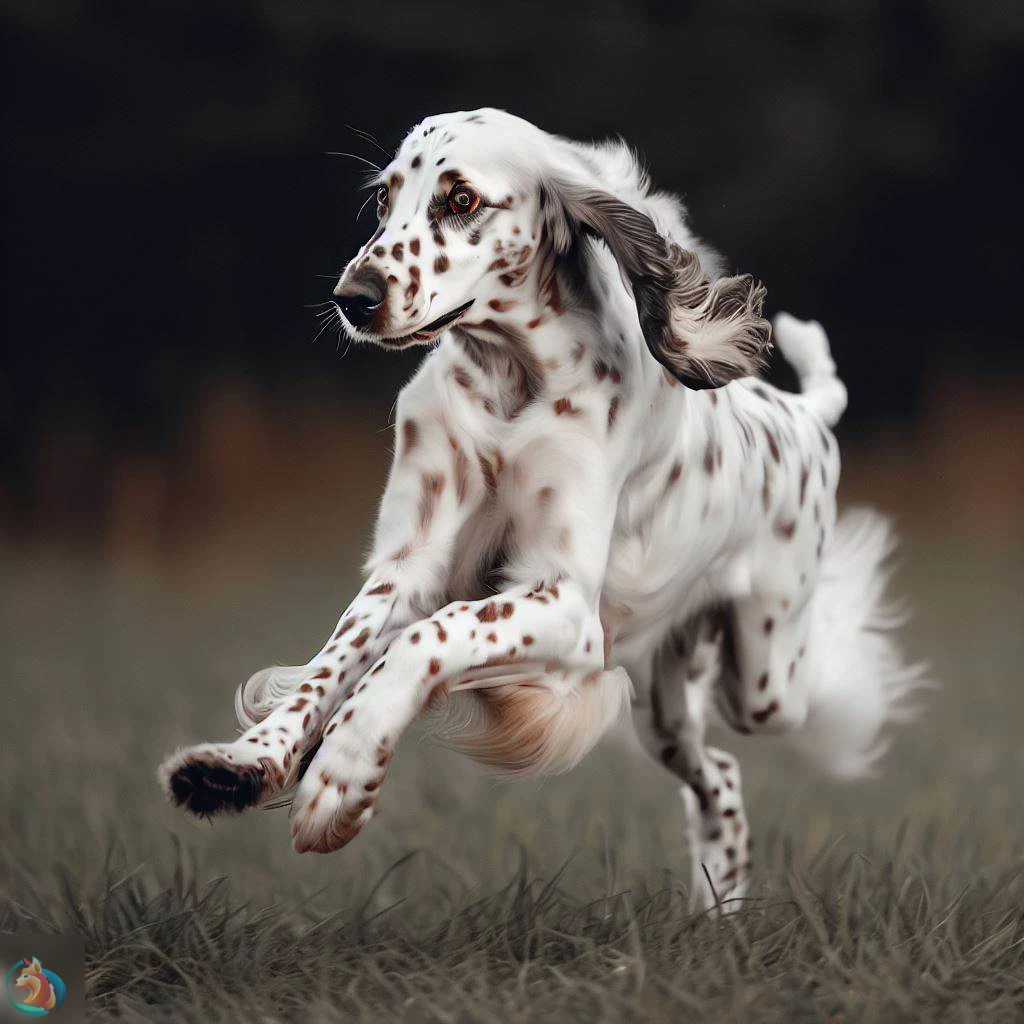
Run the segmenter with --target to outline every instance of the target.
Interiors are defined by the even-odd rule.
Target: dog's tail
[[[837,376],[827,337],[821,325],[816,321],[802,321],[781,311],[773,319],[773,338],[785,357],[797,373],[805,403],[822,418],[826,426],[833,427],[838,421],[847,406],[847,390]]]
[[[911,720],[918,712],[912,697],[935,685],[925,679],[925,665],[904,665],[892,632],[906,620],[906,613],[886,600],[885,592],[890,573],[885,564],[896,545],[889,519],[871,509],[853,508],[840,515],[831,549],[824,556],[820,581],[812,600],[807,656],[815,669],[816,684],[805,725],[785,737],[789,744],[834,776],[850,779],[871,774],[890,743],[884,731],[888,724]]]

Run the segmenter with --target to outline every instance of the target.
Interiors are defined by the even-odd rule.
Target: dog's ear
[[[582,231],[596,236],[606,243],[632,289],[643,334],[650,353],[680,381],[692,389],[717,388],[736,378],[758,373],[771,347],[771,325],[761,314],[766,289],[749,275],[709,279],[695,253],[683,249],[660,234],[651,218],[606,192],[564,182],[548,181],[541,192],[545,222],[555,253],[567,254]]]

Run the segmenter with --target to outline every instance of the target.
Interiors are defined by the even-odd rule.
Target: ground
[[[917,610],[905,638],[912,655],[929,657],[943,686],[920,724],[900,732],[881,778],[847,785],[818,778],[770,742],[718,738],[741,757],[755,846],[756,882],[743,912],[724,920],[688,914],[680,803],[672,780],[624,741],[613,736],[572,774],[540,782],[504,782],[414,736],[403,745],[381,797],[381,813],[351,847],[326,857],[291,852],[285,811],[262,811],[197,827],[164,803],[154,778],[157,762],[176,744],[232,735],[232,690],[249,672],[267,663],[300,661],[316,650],[355,584],[356,551],[308,563],[265,555],[244,573],[224,567],[157,573],[73,557],[10,555],[0,565],[0,649],[7,652],[0,745],[0,930],[75,930],[86,934],[90,1019],[169,1022],[534,1021],[952,1022],[1020,1020],[1024,1003],[1024,823],[1019,812],[1024,766],[1019,747],[1023,711],[1020,581],[1024,558],[910,537],[897,585]]]

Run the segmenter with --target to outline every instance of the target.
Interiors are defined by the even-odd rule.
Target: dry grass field
[[[412,735],[401,748],[373,823],[351,847],[325,858],[291,852],[285,811],[265,811],[199,828],[164,804],[155,781],[155,764],[176,743],[231,735],[235,683],[264,663],[300,661],[316,649],[356,582],[357,551],[337,551],[328,564],[265,552],[243,571],[231,562],[159,573],[49,555],[7,555],[0,566],[4,712],[0,729],[0,929],[85,933],[90,1020],[171,1022],[534,1021],[952,1022],[1016,1022],[1024,1017],[1024,789],[1021,552],[973,550],[911,534],[897,584],[917,608],[905,640],[912,656],[929,658],[943,685],[921,723],[899,734],[882,778],[846,786],[818,779],[771,747],[729,736],[724,742],[741,756],[755,845],[756,883],[743,911],[722,921],[688,914],[680,806],[672,781],[621,738],[612,736],[572,774],[542,781],[504,782]]]

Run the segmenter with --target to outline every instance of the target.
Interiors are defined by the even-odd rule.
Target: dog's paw
[[[357,835],[373,816],[375,803],[388,768],[391,753],[385,742],[375,743],[353,732],[341,743],[336,736],[331,743],[327,738],[303,777],[292,804],[292,836],[294,849],[299,853],[309,852],[328,853],[342,848]]]
[[[202,744],[181,750],[164,761],[159,770],[160,781],[166,795],[171,802],[200,817],[205,817],[224,812],[239,812],[264,802],[280,793],[288,783],[288,767],[269,755],[258,756],[247,750],[239,750],[237,744]]]

